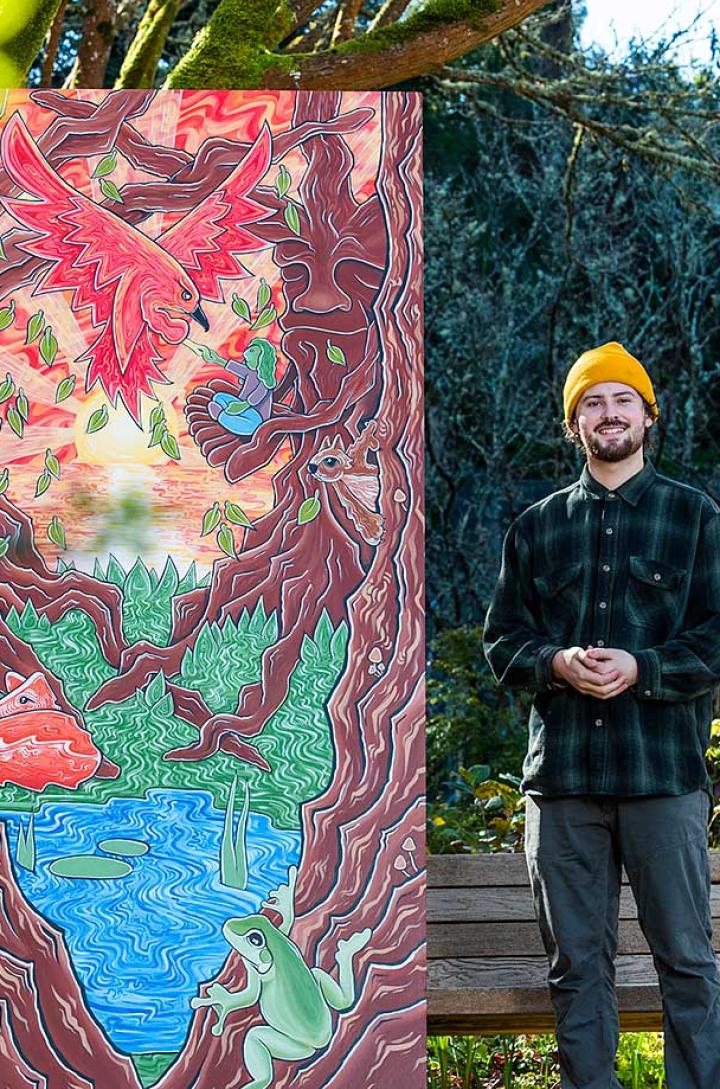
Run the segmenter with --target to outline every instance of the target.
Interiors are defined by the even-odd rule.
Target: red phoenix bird
[[[209,327],[200,300],[223,302],[220,280],[243,278],[250,275],[235,255],[255,251],[267,244],[246,230],[247,225],[265,218],[272,212],[248,197],[270,166],[271,138],[267,124],[229,177],[180,220],[153,239],[70,186],[46,161],[17,112],[6,122],[0,141],[1,160],[12,181],[34,199],[0,198],[7,212],[34,235],[18,244],[21,249],[51,263],[32,294],[71,290],[73,311],[88,309],[93,326],[102,331],[78,361],[87,363],[86,390],[98,381],[114,405],[120,397],[134,421],[140,425],[140,394],[155,398],[150,382],[169,382],[157,365],[166,359],[166,345],[179,345],[188,335],[192,318],[208,331]]]

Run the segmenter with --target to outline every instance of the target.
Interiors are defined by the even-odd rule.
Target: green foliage
[[[153,569],[148,569],[139,557],[128,573],[111,553],[106,571],[97,560],[93,572],[95,577],[119,586],[123,591],[123,608],[122,625],[125,638],[131,644],[144,637],[157,645],[166,645],[170,636],[172,626],[171,603],[174,596],[196,588],[199,584],[194,563],[190,566],[181,580],[173,559],[169,556],[160,575]]]
[[[526,749],[526,725],[529,702],[527,697],[499,692],[483,654],[481,626],[467,626],[441,631],[430,644],[430,660],[427,685],[427,738],[428,796],[432,801],[453,800],[453,791],[449,792],[445,780],[458,766],[489,765],[492,774],[509,771],[519,775]]]
[[[525,814],[525,799],[519,788],[520,778],[502,773],[497,781],[490,778],[490,768],[486,765],[476,765],[453,774],[447,785],[455,788],[456,802],[430,803],[428,807],[428,849],[430,853],[464,853],[522,851]]]
[[[428,1089],[557,1089],[559,1082],[559,1059],[555,1036],[550,1034],[509,1037],[434,1036],[428,1038]],[[663,1038],[661,1033],[643,1033],[621,1033],[617,1056],[617,1075],[624,1089],[666,1089],[662,1057]]]
[[[324,790],[332,772],[333,750],[326,703],[345,664],[348,629],[343,621],[336,630],[324,612],[312,637],[304,640],[299,661],[291,677],[288,697],[257,738],[257,746],[272,768],[270,773],[249,764],[243,774],[252,795],[254,811],[268,814],[279,827],[298,828],[300,804]],[[174,715],[172,697],[163,674],[159,674],[122,704],[108,704],[83,716],[85,725],[101,751],[123,769],[118,780],[92,779],[72,791],[50,785],[42,794],[42,799],[102,803],[115,796],[142,797],[150,788],[201,789],[211,792],[217,805],[224,808],[228,790],[237,771],[237,760],[221,751],[202,761],[168,761],[163,758],[169,750],[195,743],[198,730]],[[260,680],[262,654],[279,638],[277,618],[259,604],[251,616],[246,610],[235,622],[229,618],[221,624],[206,625],[199,633],[193,650],[186,652],[177,681],[185,687],[196,688],[215,713],[236,711],[239,690]],[[100,685],[115,673],[103,657],[91,619],[74,609],[53,625],[28,603],[21,616],[11,608],[6,618],[11,631],[32,646],[41,662],[60,678],[71,704],[81,709]],[[133,594],[141,598],[157,576],[135,566],[127,577],[117,561],[107,567],[113,581],[122,579],[131,613],[139,608]],[[38,795],[9,784],[0,790],[0,803],[4,808],[34,811]],[[149,638],[147,629],[138,636]],[[146,607],[148,621],[152,610]]]

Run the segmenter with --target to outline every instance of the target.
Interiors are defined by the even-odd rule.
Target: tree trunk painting
[[[9,1086],[205,1089],[419,1085],[424,1078],[422,626],[421,181],[419,96],[407,92],[11,91],[0,131],[0,449],[0,998],[0,1080]]]

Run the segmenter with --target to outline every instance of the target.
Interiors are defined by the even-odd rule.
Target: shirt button
[[[610,571],[610,565],[608,564],[603,564],[602,569],[605,573]]]
[[[595,720],[595,725],[598,726],[602,726],[603,724],[603,718],[599,718]]]
[[[599,604],[599,608],[601,609],[605,609],[607,606],[607,602],[603,601],[602,600]]]
[[[654,580],[656,581],[660,581],[662,577],[660,573],[656,572],[655,572],[653,576]]]
[[[605,531],[606,535],[612,535],[613,531],[612,527],[608,527]]]
[[[652,693],[651,694],[651,690],[645,690],[644,695],[648,697],[650,697]]]
[[[613,499],[617,497],[616,496],[615,493],[611,493],[611,492],[607,494],[607,498],[609,499]]]
[[[604,647],[605,644],[603,639],[598,639],[595,644],[599,647]]]

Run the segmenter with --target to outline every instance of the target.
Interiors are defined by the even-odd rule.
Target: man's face
[[[586,453],[602,461],[619,462],[637,452],[642,446],[646,428],[652,425],[652,421],[646,413],[644,403],[639,393],[631,387],[617,382],[603,382],[588,388],[581,397],[576,407],[573,428],[578,433]]]

